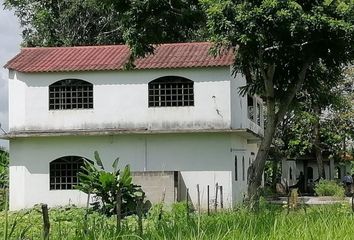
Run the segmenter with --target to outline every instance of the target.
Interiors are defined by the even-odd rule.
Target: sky
[[[0,0],[0,122],[2,127],[7,131],[8,129],[8,93],[7,89],[8,81],[8,70],[3,68],[6,62],[13,57],[18,53],[20,49],[21,37],[21,32],[19,24],[17,19],[11,11],[5,10],[3,8],[3,0]],[[0,140],[0,146],[8,147],[7,141]]]

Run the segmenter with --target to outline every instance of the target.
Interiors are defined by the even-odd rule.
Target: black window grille
[[[165,76],[167,77],[162,77],[152,81],[148,84],[149,96],[149,107],[169,107],[190,106],[194,106],[194,82],[185,78],[173,76]]]
[[[68,157],[63,157],[55,160],[50,163],[50,190],[60,190],[73,189],[78,183],[78,173],[83,165],[84,163],[84,158],[75,156],[66,156]]]
[[[49,109],[52,110],[77,109],[93,109],[93,85],[85,81],[77,79],[66,79],[54,83],[49,86]]]

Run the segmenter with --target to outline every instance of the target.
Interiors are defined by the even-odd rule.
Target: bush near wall
[[[3,208],[4,209],[5,203],[5,199],[6,193],[5,195],[8,185],[8,175],[9,161],[9,157],[8,152],[7,152],[0,148],[0,212]]]
[[[316,195],[321,196],[327,196],[344,197],[345,192],[344,188],[335,181],[328,180],[322,179],[317,183],[315,187],[315,191]]]
[[[8,186],[8,176],[9,160],[9,156],[8,152],[5,151],[0,148],[0,188],[4,188],[4,187]]]
[[[0,211],[1,211],[5,209],[6,199],[6,190],[8,189],[0,189]]]

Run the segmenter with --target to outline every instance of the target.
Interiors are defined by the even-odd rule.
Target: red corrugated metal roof
[[[112,45],[110,46],[96,46],[74,47],[23,48],[20,53],[8,62],[4,67],[10,69],[22,72],[54,72],[77,71],[119,70],[123,69],[129,58],[130,54],[129,48],[125,45]],[[214,57],[208,53],[212,43],[202,42],[197,43],[186,43],[164,44],[157,46],[153,55],[149,55],[144,58],[140,58],[135,61],[136,69],[182,68],[203,67],[228,66],[232,64],[234,57],[233,51],[230,50],[219,56]]]

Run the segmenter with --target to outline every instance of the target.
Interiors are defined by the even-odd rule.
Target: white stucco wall
[[[214,68],[174,69],[119,71],[52,73],[23,74],[18,72],[10,76],[10,83],[9,87],[10,99],[16,99],[10,102],[9,110],[11,115],[10,122],[10,130],[39,130],[62,129],[127,128],[172,129],[184,128],[188,129],[219,128],[230,128],[230,76],[228,67]],[[148,107],[148,82],[160,77],[173,75],[184,77],[194,81],[195,106],[189,107]],[[89,110],[49,110],[48,86],[57,81],[69,78],[83,79],[94,85],[94,108]],[[17,112],[21,112],[20,116]]]
[[[244,96],[240,95],[240,87],[245,86],[246,84],[246,80],[243,75],[237,73],[234,77],[231,72],[230,89],[231,113],[231,124],[232,128],[246,128],[259,135],[262,136],[264,135],[264,129],[263,102],[261,98],[254,96],[254,101],[260,103],[262,107],[261,118],[261,122],[260,126],[255,123],[248,118],[247,99],[247,94]]]
[[[233,77],[229,67],[218,67],[216,68],[169,69],[158,69],[126,71],[67,72],[55,73],[23,73],[10,71],[9,78],[9,123],[10,131],[37,130],[96,129],[118,128],[127,129],[169,130],[184,129],[233,129],[247,128],[258,134],[263,134],[263,126],[260,127],[250,121],[247,116],[247,98],[239,95],[239,87],[246,84],[244,77],[239,74]],[[148,107],[148,82],[163,76],[181,76],[194,81],[194,95],[195,99],[194,106],[188,107]],[[48,86],[59,80],[71,78],[81,79],[93,84],[94,98],[94,109],[78,110],[49,110]]]
[[[215,201],[217,201],[217,208],[220,209],[221,205],[221,197],[220,186],[222,186],[223,192],[222,196],[223,200],[223,208],[230,208],[233,206],[232,179],[232,171],[182,171],[181,173],[183,184],[188,187],[189,197],[193,205],[194,209],[198,210],[198,196],[197,185],[199,185],[199,189],[200,205],[201,209],[207,209],[208,204],[213,212]],[[183,186],[182,189],[182,197],[181,199],[185,200],[186,190]],[[209,185],[209,201],[208,203],[207,188]],[[218,194],[216,198],[216,184],[218,184]]]
[[[74,203],[80,205],[86,202],[86,195],[76,190],[49,190],[49,162],[61,157],[73,155],[93,159],[93,153],[96,149],[100,154],[105,166],[109,168],[116,157],[120,156],[120,167],[130,163],[132,171],[180,171],[186,177],[189,189],[195,189],[197,184],[210,182],[210,186],[216,181],[224,186],[224,201],[228,203],[241,200],[246,187],[247,176],[242,180],[241,159],[239,156],[238,181],[234,182],[234,152],[231,148],[243,144],[245,159],[245,172],[247,172],[249,153],[247,149],[247,140],[234,134],[216,133],[186,133],[184,134],[129,135],[104,136],[98,137],[89,136],[83,137],[62,137],[28,138],[12,140],[10,144],[10,206],[12,210],[31,207],[35,204],[44,202],[52,206]],[[217,175],[210,180],[210,174],[198,175],[194,172],[195,179],[191,178],[190,171],[196,172],[201,171],[228,171],[227,175]]]
[[[257,143],[248,144],[247,139],[234,134],[231,137],[231,151],[230,153],[233,164],[232,179],[233,185],[232,183],[233,191],[233,201],[238,203],[243,201],[247,193],[248,169],[250,165],[255,159],[258,149]],[[235,174],[237,170],[237,179]],[[237,164],[235,163],[237,160]]]
[[[26,123],[26,91],[27,87],[25,82],[17,79],[17,75],[12,71],[9,72],[9,77],[12,81],[8,81],[9,95],[9,130],[17,128],[17,126],[21,126],[24,127]]]

